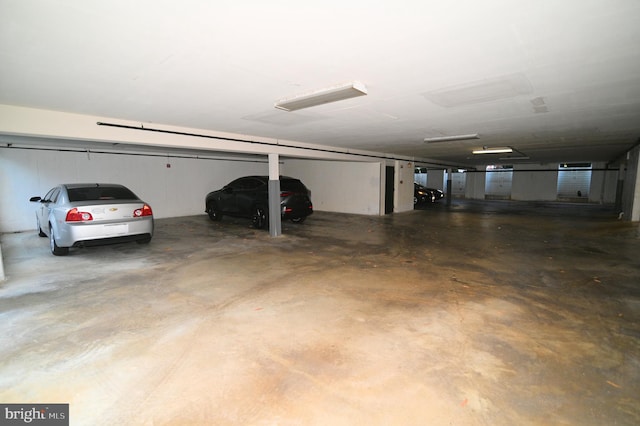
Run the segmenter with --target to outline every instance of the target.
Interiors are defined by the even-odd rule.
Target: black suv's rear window
[[[125,187],[97,187],[92,187],[70,188],[68,190],[69,201],[73,202],[78,201],[111,200],[136,200],[137,198],[135,194]]]
[[[303,183],[299,180],[295,179],[280,179],[280,189],[283,191],[288,191],[302,193],[308,193],[307,189]]]

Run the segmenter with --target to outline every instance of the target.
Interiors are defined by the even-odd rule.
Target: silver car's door
[[[47,192],[40,202],[40,205],[37,211],[38,218],[38,222],[41,229],[48,233],[49,225],[48,227],[49,216],[52,208],[52,204],[59,194],[60,189],[56,187]]]

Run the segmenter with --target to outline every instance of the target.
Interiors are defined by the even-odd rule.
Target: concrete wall
[[[151,205],[157,218],[204,214],[204,198],[208,192],[219,188],[237,177],[253,174],[268,174],[268,161],[261,162],[199,159],[127,154],[112,154],[7,148],[0,148],[0,210],[0,232],[17,232],[35,229],[35,205],[27,200],[32,196],[43,196],[50,188],[59,183],[88,182],[102,182],[119,183],[128,187]],[[301,160],[282,160],[281,173],[300,178],[312,192],[312,200],[316,210],[375,215],[383,211],[381,179],[382,179],[380,162],[348,162],[299,159]],[[413,209],[413,169],[410,163],[398,162],[400,167],[396,167],[395,211],[404,211]]]
[[[540,165],[532,164],[514,165],[511,184],[510,199],[521,201],[555,201],[559,198],[557,194],[558,176],[558,163]],[[618,177],[618,169],[608,171],[604,169],[606,164],[594,164],[591,181],[589,201],[610,204],[615,203]],[[468,172],[463,174],[454,172],[452,186],[454,196],[463,196],[468,199],[486,199],[486,172]],[[430,181],[428,186],[434,187]],[[429,170],[429,176],[433,173]]]
[[[616,200],[616,194],[618,175],[618,170],[604,170],[607,164],[601,163],[593,163],[593,168],[596,169],[592,171],[591,180],[591,184],[589,192],[589,202],[596,203],[613,204]]]
[[[640,166],[640,147],[637,146],[628,153],[626,165],[626,169],[624,173],[624,179],[622,197],[622,209],[625,220],[640,221],[640,174],[638,169]]]
[[[410,211],[414,209],[413,199],[414,191],[414,168],[412,162],[400,161],[395,161],[395,179],[394,202],[394,212],[398,213],[399,212]]]
[[[381,173],[381,163],[328,161],[297,159],[286,159],[281,166],[281,174],[301,179],[311,192],[311,198],[315,210],[358,214],[377,215],[381,214],[381,180],[385,178]]]
[[[0,232],[13,232],[35,229],[35,204],[28,201],[31,196],[43,196],[52,187],[60,183],[89,182],[103,182],[124,184],[151,205],[157,218],[204,214],[204,199],[207,193],[219,188],[237,177],[250,174],[268,174],[268,162],[253,162],[175,158],[125,155],[30,150],[3,148],[0,153]]]
[[[458,198],[458,197],[462,198],[465,196],[466,180],[469,174],[465,173],[457,172],[452,172],[448,177],[451,181],[451,190],[452,198]]]
[[[429,170],[427,180],[427,187],[437,189],[444,190],[445,186],[445,170]]]
[[[557,164],[547,164],[541,165],[528,164],[524,165],[514,165],[511,194],[511,199],[516,200],[555,201],[557,198],[557,183],[558,179]],[[550,170],[548,171],[536,171],[538,170]]]
[[[486,176],[486,172],[474,172],[472,173],[466,173],[465,192],[465,199],[484,199],[485,197]]]
[[[434,169],[427,172],[429,173],[416,173],[414,176],[414,182],[426,187],[431,188],[443,190],[445,187],[445,170],[440,170]]]

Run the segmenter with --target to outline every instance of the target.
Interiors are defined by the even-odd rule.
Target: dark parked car
[[[260,229],[268,226],[268,176],[245,176],[237,179],[226,185],[222,189],[208,193],[205,200],[206,212],[212,221],[219,221],[225,215],[251,218],[253,226]],[[309,191],[300,180],[280,175],[280,212],[282,219],[289,219],[295,223],[301,223],[314,211],[309,195]]]
[[[149,243],[152,237],[154,228],[154,221],[151,207],[123,185],[92,183],[90,184],[64,184],[54,187],[43,196],[30,197],[30,201],[39,203],[36,213],[38,234],[42,237],[49,237],[51,252],[55,255],[66,255],[72,246],[92,245],[128,241],[136,241],[140,243]]]
[[[433,188],[427,188],[427,190],[431,191],[432,195],[431,200],[432,198],[432,202],[436,202],[441,199],[444,198],[444,193],[442,190]]]
[[[432,203],[437,201],[444,197],[444,193],[440,189],[428,188],[414,182],[414,205],[422,204],[427,202]]]

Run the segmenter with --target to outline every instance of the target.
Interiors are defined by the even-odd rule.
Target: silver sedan
[[[32,197],[29,201],[40,203],[36,211],[37,229],[41,237],[49,237],[51,252],[58,256],[68,254],[70,247],[88,245],[93,245],[129,241],[136,241],[140,243],[149,243],[152,237],[154,228],[154,221],[151,207],[123,185],[93,183],[89,184],[62,184],[53,188],[43,197]]]

